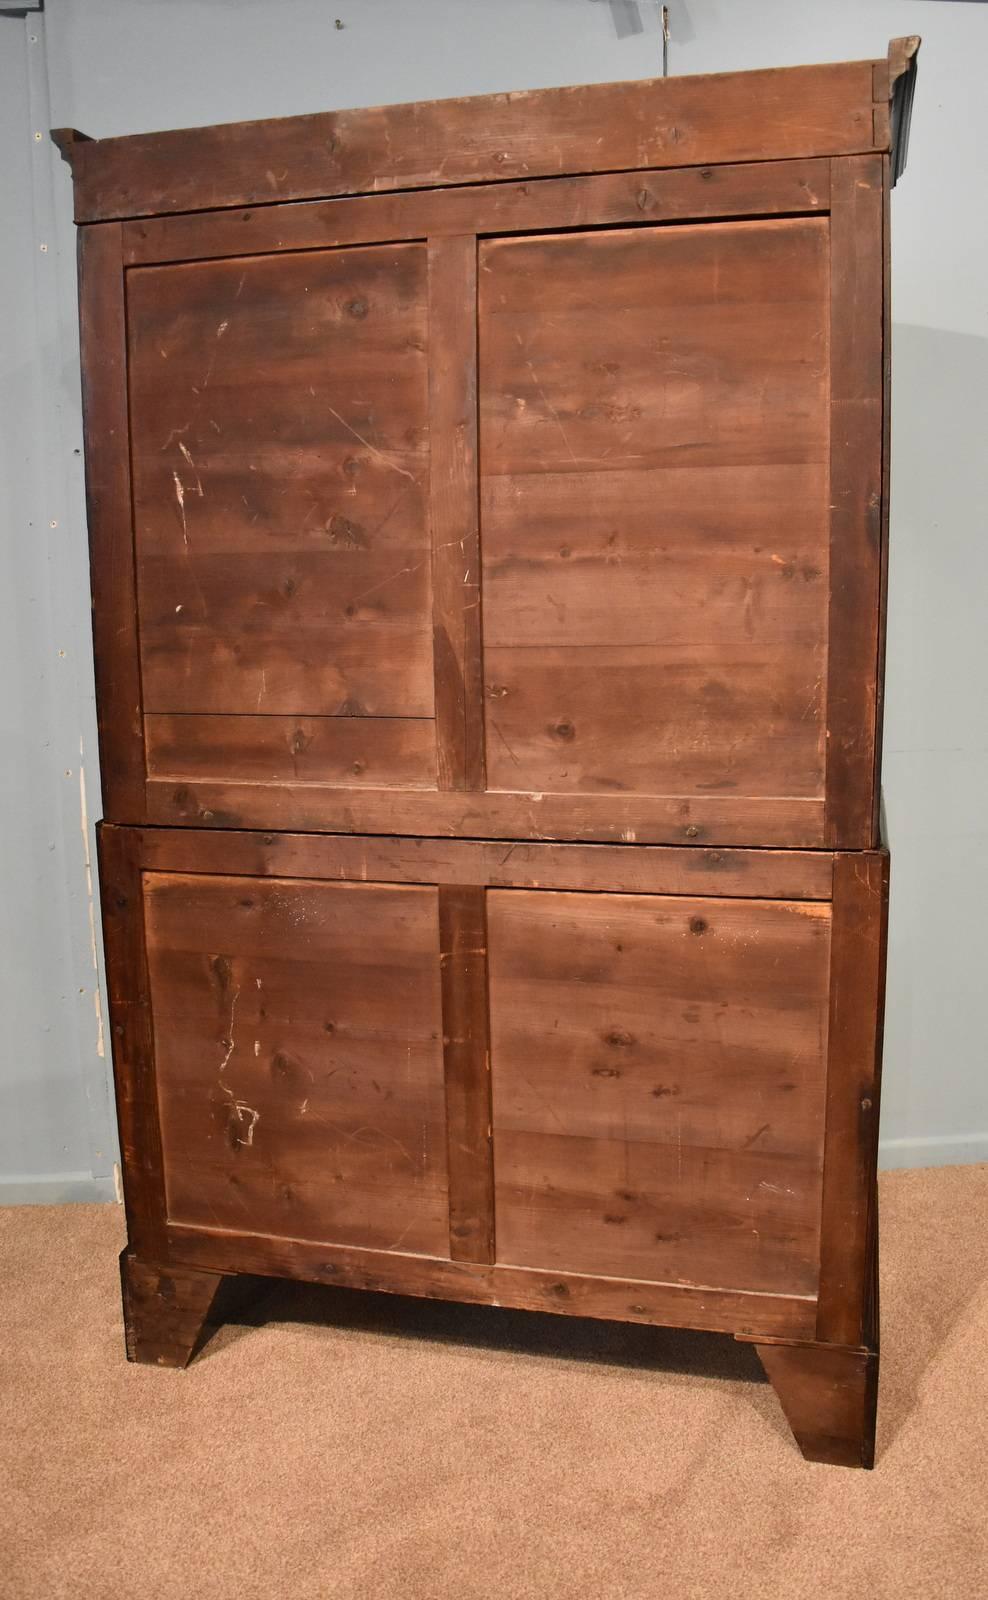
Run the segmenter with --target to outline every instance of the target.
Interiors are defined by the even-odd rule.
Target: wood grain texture
[[[562,844],[380,837],[151,828],[137,831],[141,863],[146,871],[382,882],[432,883],[454,887],[510,887],[792,900],[830,900],[834,858],[819,852],[749,850],[736,851],[667,847]]]
[[[479,886],[444,886],[439,889],[439,923],[443,1008],[443,1032],[449,1200],[450,1254],[454,1260],[494,1261],[494,1221],[491,1125],[490,1060],[487,979],[487,945],[485,891]]]
[[[145,818],[142,694],[138,641],[128,428],[126,313],[121,228],[115,225],[79,233],[79,310],[84,419],[87,516],[90,545],[94,651],[103,810],[120,822],[141,823]]]
[[[436,779],[436,740],[434,720],[424,718],[267,716],[191,714],[150,714],[145,719],[148,772],[152,777],[282,783],[319,782],[349,789],[390,784],[406,788],[435,788]]]
[[[76,221],[83,222],[380,191],[551,176],[566,172],[690,166],[850,153],[875,149],[872,61],[559,88],[354,110],[92,141],[71,146]],[[887,122],[877,132],[887,149]]]
[[[834,938],[831,982],[819,1309],[817,1336],[826,1343],[860,1345],[868,1335],[866,1312],[873,1254],[877,1246],[875,1204],[886,955],[889,861],[886,852],[841,854],[835,858],[833,913]]]
[[[822,905],[493,891],[488,894],[496,1216],[499,1260],[513,1264],[764,1292],[815,1295],[819,1268],[819,1217],[823,1152],[830,911]]]
[[[826,211],[829,204],[830,162],[806,160],[548,178],[535,181],[407,192],[255,208],[245,211],[196,213],[124,223],[124,259],[127,265],[220,258],[229,256],[486,233],[505,234],[535,230],[762,214]]]
[[[831,389],[831,579],[827,700],[827,843],[836,848],[867,849],[876,845],[874,796],[883,546],[883,159],[865,156],[832,163],[831,266],[831,311],[833,330]]]
[[[874,1466],[878,1368],[878,1354],[866,1350],[814,1345],[756,1344],[756,1350],[779,1399],[803,1456],[810,1461],[868,1469]]]
[[[483,732],[483,674],[481,652],[477,434],[477,240],[469,234],[430,241],[428,249],[429,313],[429,351],[430,505],[437,768],[439,788],[447,790],[481,790],[485,787]]]
[[[431,1258],[425,1256],[339,1247],[333,1244],[174,1225],[167,1230],[173,1260],[230,1271],[264,1274],[371,1290],[663,1326],[800,1337],[812,1330],[816,1301],[811,1297],[729,1292],[712,1288],[648,1282]]]
[[[548,792],[686,794],[812,800],[823,794],[827,602],[827,236],[822,218],[580,233],[483,244],[480,259],[482,518],[488,783],[492,789]]]
[[[721,795],[629,796],[616,793],[594,794],[427,792],[384,788],[343,791],[331,785],[216,782],[151,778],[147,786],[148,821],[157,825],[374,833],[401,833],[448,837],[593,841],[625,843],[817,848],[823,846],[823,800],[738,797]]]
[[[125,1249],[120,1258],[126,1348],[128,1361],[178,1368],[187,1366],[201,1337],[215,1297],[223,1279],[221,1273],[181,1266],[158,1267],[142,1261]]]
[[[430,888],[150,874],[144,877],[157,1083],[169,1220],[306,1237],[377,1248],[449,1253],[436,892]]]
[[[423,247],[401,246],[140,269],[131,273],[129,291],[132,435],[142,668],[147,712],[429,717],[433,711],[429,543],[425,501],[428,461],[426,258]]]
[[[137,830],[99,825],[97,831],[104,958],[122,1173],[130,1246],[152,1260],[164,1259],[165,1194],[161,1138],[155,1074],[141,872],[141,835]]]

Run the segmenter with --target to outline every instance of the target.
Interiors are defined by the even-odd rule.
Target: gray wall
[[[0,667],[2,730],[0,948],[0,1199],[109,1196],[114,1152],[107,1061],[102,1051],[87,864],[98,805],[82,489],[69,173],[37,132],[65,124],[99,136],[355,105],[658,74],[662,53],[653,0],[229,0],[49,0],[44,15],[4,16],[0,3],[0,212],[6,226],[0,248],[2,327]],[[979,908],[987,903],[985,626],[984,622],[988,312],[983,285],[988,250],[983,167],[988,131],[982,67],[988,36],[988,6],[953,0],[672,0],[670,70],[675,74],[883,55],[890,35],[924,34],[909,170],[894,197],[894,446],[885,792],[894,863],[883,1138],[884,1164],[913,1165],[988,1158],[988,1105],[979,996],[985,949]]]

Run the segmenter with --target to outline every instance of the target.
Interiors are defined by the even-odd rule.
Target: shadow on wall
[[[883,782],[893,862],[882,1133],[884,1165],[919,1165],[988,1159],[988,1085],[979,1056],[985,942],[982,909],[988,898],[988,692],[985,680],[985,595],[988,590],[988,450],[988,338],[896,323],[893,330],[892,461],[889,609]]]

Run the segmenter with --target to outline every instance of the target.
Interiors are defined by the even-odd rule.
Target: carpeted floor
[[[750,1349],[718,1336],[678,1334],[275,1284],[246,1325],[223,1327],[184,1374],[125,1364],[114,1257],[123,1240],[118,1207],[76,1206],[0,1210],[0,1594],[13,1600],[446,1600],[717,1600],[980,1597],[988,1593],[988,1293],[988,1166],[887,1174],[882,1181],[883,1375],[878,1466],[872,1475],[803,1463]]]

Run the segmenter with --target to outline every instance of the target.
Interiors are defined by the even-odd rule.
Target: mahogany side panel
[[[879,706],[879,663],[883,554],[883,243],[884,173],[882,156],[863,156],[832,162],[831,199],[831,320],[833,332],[830,453],[831,561],[827,696],[827,843],[835,848],[868,849],[875,846],[875,768]]]
[[[82,229],[79,234],[79,302],[87,509],[90,545],[94,651],[103,808],[117,822],[139,823],[145,819],[143,702],[139,655],[132,512],[127,377],[127,315],[120,225]]]
[[[855,1346],[865,1342],[873,1255],[876,1249],[876,1179],[885,980],[889,869],[886,852],[839,854],[835,859],[826,1128],[823,1187],[819,1305],[817,1336],[828,1343]]]
[[[873,120],[873,62],[857,62],[548,89],[354,110],[73,143],[67,147],[75,182],[76,221],[83,222],[372,192],[551,176],[564,172],[691,166],[840,154],[888,148],[888,116]]]
[[[782,213],[825,212],[829,204],[830,164],[826,159],[803,160],[546,178],[534,182],[504,183],[259,207],[233,213],[201,212],[124,223],[124,258],[127,265],[136,265],[472,234],[506,234],[535,230]]]

